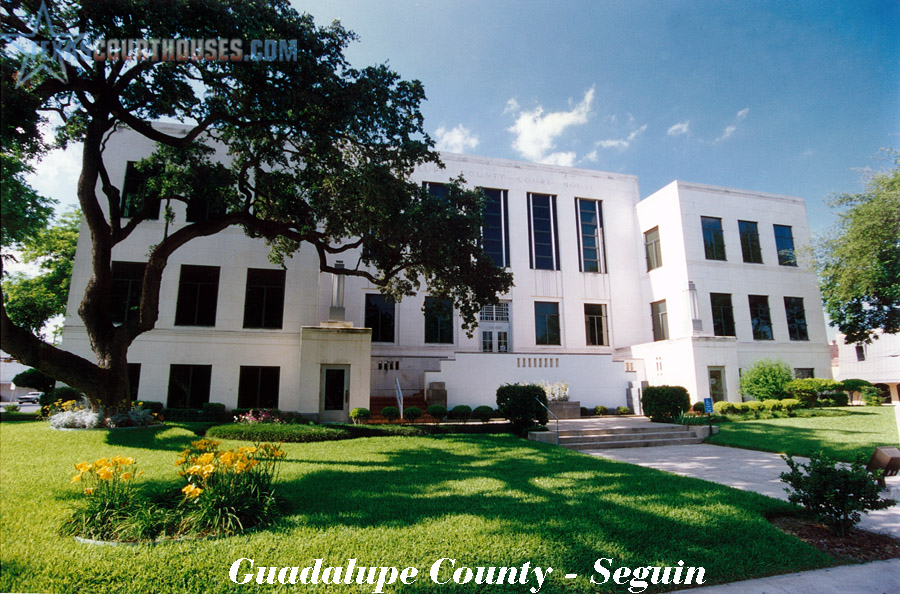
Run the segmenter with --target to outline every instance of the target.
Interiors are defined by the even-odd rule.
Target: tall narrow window
[[[128,373],[130,393],[132,401],[138,401],[139,389],[141,370],[141,363],[128,363]]]
[[[425,297],[425,343],[448,344],[453,344],[453,314],[452,302],[448,299],[440,299],[429,297]]]
[[[780,265],[789,266],[797,266],[794,248],[794,242],[792,234],[792,229],[790,226],[778,225],[774,225],[774,232],[778,257],[778,261]]]
[[[667,309],[665,300],[650,303],[651,308],[652,328],[654,341],[662,341],[668,339]]]
[[[661,266],[663,262],[661,252],[661,247],[658,227],[655,227],[644,233],[645,251],[648,272]]]
[[[581,248],[580,259],[581,271],[586,272],[605,272],[604,257],[604,246],[601,201],[581,199],[577,199],[578,226]]]
[[[243,328],[255,328],[278,329],[282,328],[283,320],[286,275],[285,270],[277,269],[247,269],[247,279]]]
[[[795,341],[809,341],[803,298],[795,297],[784,297],[784,302],[787,322],[790,340]]]
[[[528,197],[529,217],[529,228],[530,260],[532,269],[559,270],[559,255],[557,229],[556,204],[556,196],[529,193]]]
[[[118,262],[114,261],[111,265],[112,279],[110,289],[110,316],[113,324],[120,325],[138,314],[142,289],[142,284],[146,263],[130,262]]]
[[[394,330],[394,319],[395,305],[393,300],[380,294],[365,294],[365,327],[372,329],[372,342],[392,343],[395,341]]]
[[[147,174],[139,170],[135,161],[128,161],[126,165],[126,171],[121,194],[120,212],[122,217],[131,218],[140,215],[147,219],[155,220],[159,218],[160,202],[158,197],[150,196],[147,190]]]
[[[535,340],[537,345],[561,345],[559,304],[555,302],[535,302],[534,306],[535,310],[535,322],[536,336]]]
[[[277,408],[279,397],[280,368],[269,366],[240,366],[238,393],[238,408]]]
[[[483,216],[484,220],[484,225],[482,229],[482,240],[484,252],[491,258],[495,266],[503,268],[510,266],[509,253],[508,199],[507,190],[481,188],[485,195],[485,200]]]
[[[706,259],[711,260],[726,260],[724,238],[721,218],[701,217],[702,230],[703,236],[705,255]]]
[[[733,314],[732,300],[730,294],[725,294],[711,293],[710,297],[713,319],[714,334],[717,336],[736,336]]]
[[[219,267],[188,265],[182,265],[181,269],[176,310],[175,325],[198,326],[215,326],[218,289],[219,281]]]
[[[855,348],[856,358],[858,362],[862,362],[866,360],[866,353],[864,345],[856,345]]]
[[[586,331],[586,344],[590,346],[609,346],[606,306],[603,304],[585,304],[584,308]]]
[[[756,222],[746,221],[738,221],[743,260],[745,263],[763,263],[759,239],[758,226]]]
[[[767,296],[753,295],[748,295],[753,337],[756,340],[773,340],[773,335],[769,305]]]
[[[173,364],[170,368],[170,374],[167,401],[167,408],[190,408],[199,409],[204,403],[209,402],[212,365],[195,365]]]

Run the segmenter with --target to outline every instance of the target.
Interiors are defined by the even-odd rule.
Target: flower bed
[[[134,404],[130,410],[126,411],[113,412],[108,415],[102,412],[92,410],[86,401],[69,400],[65,401],[58,399],[53,403],[44,407],[43,411],[48,418],[51,427],[55,429],[89,429],[110,428],[143,427],[157,425],[161,423],[157,413],[143,407],[140,402]]]
[[[191,447],[182,451],[175,463],[179,468],[180,482],[149,493],[138,490],[136,483],[141,474],[133,458],[118,456],[74,464],[77,473],[70,480],[81,487],[83,497],[78,499],[73,514],[60,529],[61,534],[78,537],[84,541],[142,542],[235,534],[250,528],[268,524],[280,515],[275,490],[278,463],[286,456],[280,447],[269,443],[219,451],[219,442],[207,439],[192,442]]]

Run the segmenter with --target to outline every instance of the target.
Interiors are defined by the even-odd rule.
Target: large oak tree
[[[198,0],[47,2],[52,29],[34,18],[38,4],[1,1],[3,33],[37,42],[68,32],[95,46],[103,39],[241,39],[246,53],[253,39],[297,40],[297,60],[96,61],[77,52],[47,64],[64,69],[65,76],[39,75],[18,85],[22,58],[8,45],[3,46],[3,114],[22,114],[14,128],[23,139],[38,137],[38,113],[55,112],[65,122],[59,131],[62,140],[78,140],[83,146],[77,193],[92,248],[92,274],[78,308],[97,360],[92,361],[45,343],[0,310],[3,348],[22,361],[84,392],[96,408],[128,405],[127,352],[134,340],[157,323],[162,273],[171,255],[189,242],[235,225],[270,245],[275,261],[303,248],[317,251],[321,271],[364,277],[395,298],[413,294],[424,281],[434,295],[452,298],[467,328],[474,328],[477,311],[511,286],[511,275],[495,267],[480,248],[483,196],[454,183],[447,197],[434,197],[408,179],[416,165],[441,162],[424,128],[420,105],[426,96],[419,81],[405,81],[385,65],[356,69],[346,62],[344,50],[355,36],[336,23],[322,28],[281,0]],[[147,219],[143,213],[122,213],[121,189],[109,175],[105,147],[110,135],[123,125],[156,142],[158,150],[140,165],[149,178],[146,200],[206,202],[208,218],[167,231],[149,251],[139,311],[120,326],[110,320],[111,252]],[[333,268],[328,256],[352,251],[363,254],[359,267]],[[162,118],[187,124],[184,134],[167,134],[152,124]],[[221,143],[228,148],[229,162],[214,162],[209,144]]]

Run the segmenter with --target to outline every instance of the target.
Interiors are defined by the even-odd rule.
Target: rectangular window
[[[280,367],[267,366],[240,366],[238,401],[238,408],[277,408],[279,397]]]
[[[493,331],[482,331],[482,352],[493,352]]]
[[[196,195],[191,197],[187,204],[186,211],[186,222],[190,223],[201,222],[223,215],[225,211],[224,205],[218,201],[218,196],[215,196],[210,190],[209,195]]]
[[[792,229],[790,226],[778,225],[774,225],[774,232],[778,257],[778,261],[780,265],[789,266],[797,266],[794,248],[794,241],[792,235]]]
[[[667,309],[665,300],[650,303],[651,308],[652,328],[654,341],[662,341],[668,339]]]
[[[607,324],[606,305],[602,304],[585,304],[584,309],[586,329],[586,344],[590,346],[609,346]]]
[[[482,188],[485,196],[485,200],[483,216],[482,241],[484,253],[492,259],[494,265],[502,268],[510,266],[509,253],[508,199],[506,190]]]
[[[423,182],[423,186],[430,195],[440,198],[444,199],[448,198],[449,194],[449,186],[443,183],[429,182]]]
[[[559,304],[555,302],[534,302],[535,312],[536,345],[561,345],[560,323]]]
[[[140,215],[147,219],[154,220],[159,219],[160,202],[159,197],[148,196],[147,185],[147,174],[137,169],[137,162],[128,161],[126,165],[126,171],[121,194],[120,210],[122,218],[130,218]]]
[[[703,236],[705,255],[706,259],[711,260],[726,260],[725,245],[721,218],[705,217],[701,217],[702,230]]]
[[[748,296],[753,336],[754,340],[773,340],[773,333],[767,296],[753,295]]]
[[[453,344],[453,313],[452,302],[448,299],[440,299],[429,297],[425,297],[425,343],[444,344]]]
[[[110,316],[113,324],[120,325],[138,314],[142,290],[143,277],[146,267],[146,263],[132,262],[119,262],[115,261],[110,264],[112,278],[110,288]]]
[[[556,202],[556,196],[529,193],[528,198],[530,263],[532,269],[553,270],[559,270],[559,254],[557,230]]]
[[[578,228],[581,248],[580,257],[581,272],[605,272],[603,227],[601,201],[576,198],[578,219]]]
[[[797,341],[809,341],[803,298],[795,297],[784,297],[784,302],[787,322],[790,340]]]
[[[763,263],[759,239],[758,226],[756,222],[744,221],[738,221],[742,253],[744,262],[749,263]]]
[[[365,327],[372,329],[372,342],[391,343],[395,341],[394,325],[395,305],[393,300],[380,294],[365,294]]]
[[[480,316],[480,322],[509,322],[510,318],[510,301],[502,301],[495,305],[483,305]]]
[[[248,269],[246,289],[243,328],[254,328],[281,329],[283,324],[286,271],[281,269]]]
[[[711,293],[710,298],[712,311],[714,334],[717,336],[736,336],[735,329],[731,294],[725,294]]]
[[[193,365],[171,364],[167,402],[167,408],[187,408],[200,409],[204,403],[209,402],[212,365]]]
[[[128,375],[130,392],[132,401],[134,402],[138,401],[139,388],[141,371],[141,363],[128,363]]]
[[[856,345],[855,349],[856,357],[858,362],[862,362],[866,360],[866,353],[864,345]]]
[[[175,319],[175,325],[196,326],[215,326],[220,267],[188,265],[182,265],[181,269]]]
[[[794,375],[795,379],[811,379],[815,377],[814,368],[794,368]]]
[[[655,227],[644,233],[645,251],[648,272],[663,265],[662,262],[661,247],[658,227]]]

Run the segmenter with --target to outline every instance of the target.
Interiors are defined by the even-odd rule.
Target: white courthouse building
[[[571,398],[587,406],[638,406],[641,385],[683,385],[695,401],[707,397],[739,401],[739,372],[763,356],[785,360],[799,377],[829,376],[830,362],[817,279],[795,254],[810,241],[803,199],[674,181],[641,201],[636,176],[444,153],[445,170],[426,164],[412,178],[437,193],[448,180],[462,174],[470,186],[484,189],[487,198],[484,245],[491,258],[514,273],[514,288],[481,312],[480,325],[471,338],[461,330],[458,317],[423,290],[414,297],[393,304],[363,279],[348,277],[339,282],[318,269],[318,255],[304,247],[280,269],[268,262],[266,245],[235,228],[193,241],[173,254],[163,276],[158,327],[138,338],[128,353],[137,399],[160,401],[171,407],[198,407],[204,402],[220,402],[229,407],[276,407],[331,420],[345,419],[350,408],[369,405],[369,396],[390,396],[399,387],[406,396],[444,385],[448,406],[494,404],[496,387],[512,381],[568,382]],[[166,222],[161,218],[144,222],[113,253],[114,301],[124,317],[140,285],[149,245],[159,242]],[[92,354],[77,308],[90,274],[91,243],[86,229],[80,234],[62,346],[90,359]],[[106,154],[117,158],[107,165],[111,178],[122,184],[123,200],[140,189],[141,180],[132,164],[152,153],[152,142],[126,129],[111,140]],[[170,232],[197,214],[174,202],[175,216]],[[334,258],[353,268],[359,256],[349,252]]]

